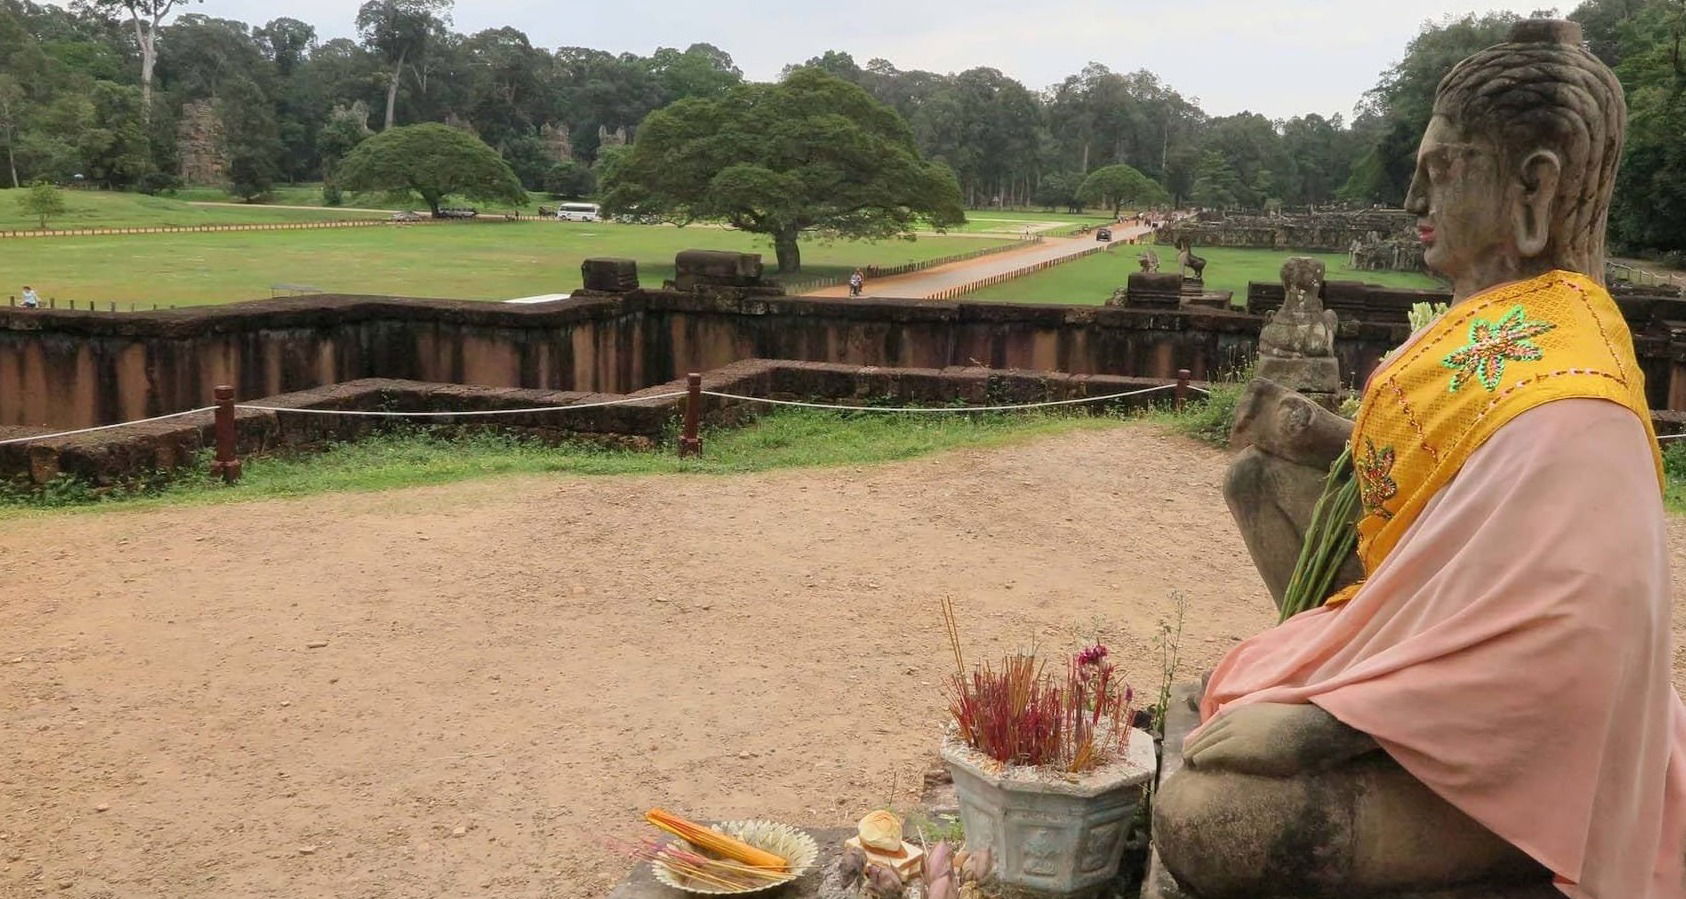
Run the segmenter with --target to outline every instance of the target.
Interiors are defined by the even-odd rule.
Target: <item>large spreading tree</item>
[[[448,194],[482,202],[524,205],[528,197],[512,169],[491,147],[467,132],[443,124],[429,123],[396,127],[373,136],[356,145],[337,166],[335,175],[339,188],[352,191],[409,191],[419,196],[436,216],[440,211],[440,203]]]
[[[1115,218],[1125,204],[1152,205],[1168,202],[1170,198],[1168,193],[1162,186],[1131,166],[1120,163],[1095,170],[1078,187],[1078,196],[1082,201],[1110,208]]]
[[[911,237],[916,227],[948,228],[964,221],[959,189],[951,171],[921,157],[906,121],[857,86],[812,68],[793,70],[780,84],[741,84],[716,99],[688,98],[651,114],[639,129],[632,151],[606,174],[604,207],[611,213],[660,218],[681,225],[699,221],[721,221],[745,231],[771,237],[781,274],[801,271],[799,241],[804,234],[871,239]]]

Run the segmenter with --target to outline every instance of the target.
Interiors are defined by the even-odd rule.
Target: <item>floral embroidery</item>
[[[1556,328],[1553,323],[1541,320],[1529,320],[1523,306],[1518,304],[1496,323],[1476,317],[1469,328],[1469,344],[1444,357],[1443,365],[1453,371],[1449,392],[1456,392],[1473,377],[1479,380],[1489,392],[1499,388],[1507,361],[1537,361],[1543,358],[1543,351],[1529,340]]]
[[[1365,452],[1355,457],[1355,466],[1358,477],[1361,500],[1366,514],[1390,521],[1392,514],[1384,505],[1398,495],[1398,486],[1391,473],[1396,461],[1395,449],[1390,446],[1378,450],[1371,439],[1365,438]]]

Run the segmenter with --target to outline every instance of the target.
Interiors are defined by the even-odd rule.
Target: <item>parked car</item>
[[[442,219],[470,219],[475,217],[479,214],[477,210],[472,208],[448,207],[446,208],[441,208],[435,217]]]
[[[1102,227],[1096,231],[1096,241],[1110,242],[1112,239],[1112,232],[1110,228]]]
[[[423,220],[422,216],[413,211],[406,210],[392,213],[389,221],[398,222],[418,222]]]

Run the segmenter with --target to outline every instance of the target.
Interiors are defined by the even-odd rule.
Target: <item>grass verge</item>
[[[1118,416],[1049,413],[952,415],[839,414],[797,409],[772,414],[746,426],[705,433],[703,457],[678,459],[669,440],[661,450],[639,451],[609,449],[589,444],[546,445],[487,431],[452,438],[416,429],[398,429],[370,439],[330,446],[323,452],[247,459],[243,479],[231,488],[212,481],[206,459],[192,469],[145,479],[124,490],[99,491],[65,476],[36,491],[0,485],[0,519],[52,510],[218,503],[298,496],[331,491],[368,491],[445,483],[491,475],[562,473],[586,475],[733,474],[784,468],[859,465],[907,459],[954,448],[995,446],[1047,435],[1119,426],[1125,420]]]
[[[1110,253],[1103,253],[1050,268],[1042,272],[968,294],[963,299],[1013,302],[1103,305],[1116,289],[1125,285],[1130,273],[1140,270],[1138,258],[1150,249],[1159,255],[1162,271],[1177,271],[1176,249],[1163,246],[1122,246]],[[1430,276],[1416,273],[1360,271],[1350,268],[1347,256],[1336,254],[1298,253],[1291,251],[1196,247],[1196,253],[1207,259],[1204,281],[1208,291],[1233,291],[1236,304],[1245,304],[1249,281],[1279,282],[1282,263],[1291,256],[1308,255],[1324,261],[1330,280],[1353,280],[1386,286],[1431,289],[1440,285]]]

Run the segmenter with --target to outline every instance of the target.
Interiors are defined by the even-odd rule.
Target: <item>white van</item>
[[[558,206],[556,213],[557,220],[564,221],[596,222],[600,220],[600,205],[588,203],[563,203]]]

